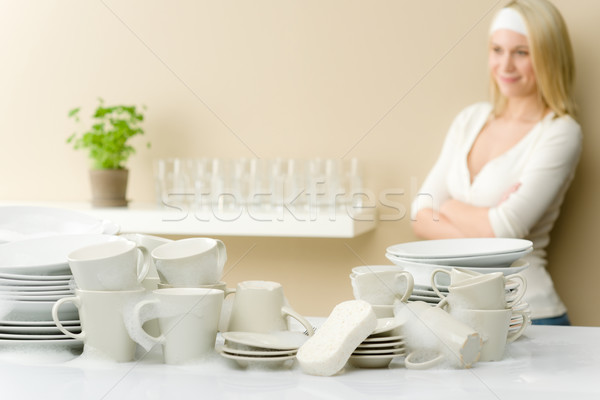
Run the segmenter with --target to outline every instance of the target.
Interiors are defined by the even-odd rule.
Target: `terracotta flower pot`
[[[128,169],[91,169],[90,176],[92,195],[92,205],[95,207],[118,207],[127,206],[126,194],[128,178]]]

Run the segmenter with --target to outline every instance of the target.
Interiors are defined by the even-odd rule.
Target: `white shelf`
[[[132,204],[128,207],[110,208],[94,208],[85,203],[36,203],[28,202],[8,203],[3,205],[32,205],[64,208],[79,211],[103,219],[109,220],[119,225],[122,232],[134,232],[161,235],[196,235],[241,236],[292,237],[334,238],[352,238],[374,229],[377,222],[376,208],[355,209],[350,207],[334,210],[326,208],[302,211],[294,211],[286,209],[267,211],[255,211],[243,209],[227,212],[216,210],[188,210],[184,207],[178,208],[171,206],[162,208],[152,204]]]

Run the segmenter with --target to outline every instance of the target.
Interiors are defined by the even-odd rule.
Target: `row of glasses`
[[[156,197],[159,204],[184,204],[193,206],[197,209],[214,208],[221,210],[235,210],[244,207],[267,211],[275,208],[304,209],[309,210],[326,207],[337,207],[350,204],[355,207],[362,205],[363,174],[357,159],[285,159],[281,158],[271,159],[249,158],[232,159],[214,158],[169,158],[155,160],[154,167],[156,190]]]

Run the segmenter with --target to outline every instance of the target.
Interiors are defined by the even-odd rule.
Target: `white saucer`
[[[284,365],[286,361],[290,360],[294,360],[296,356],[294,355],[285,356],[265,357],[242,356],[240,355],[231,354],[221,351],[220,355],[226,358],[234,360],[241,366],[244,367],[250,366],[254,364],[259,364],[263,366],[274,367],[279,367]]]
[[[262,351],[258,350],[245,350],[224,346],[220,349],[224,352],[232,355],[249,356],[261,357],[266,356],[286,356],[295,355],[297,352],[297,350],[266,350]]]
[[[401,341],[404,339],[404,336],[398,335],[396,336],[392,336],[372,337],[370,336],[365,339],[361,344],[362,345],[370,343],[386,343],[386,344],[390,342]]]
[[[54,301],[12,301],[2,301],[0,304],[0,317],[2,320],[23,321],[52,321],[52,308],[56,302]],[[66,303],[58,309],[59,320],[71,320],[78,319],[78,309],[71,303]]]
[[[381,349],[394,350],[392,349],[403,347],[405,343],[402,339],[398,341],[391,342],[375,343],[363,343],[359,345],[356,349],[361,350],[374,350]]]
[[[73,296],[74,294],[69,291],[64,291],[64,294],[43,295],[37,294],[23,294],[23,292],[16,292],[18,293],[10,292],[0,292],[0,301],[22,301],[41,302],[56,301],[61,299],[61,298]]]
[[[4,348],[11,347],[28,348],[33,348],[70,349],[79,349],[83,348],[83,342],[80,340],[69,338],[64,335],[65,339],[47,340],[49,339],[31,340],[22,340],[12,339],[0,340],[0,344],[2,344]]]
[[[16,292],[29,293],[48,292],[67,291],[71,291],[72,287],[68,284],[62,285],[52,285],[32,286],[2,285],[0,283],[0,292]]]
[[[372,355],[398,355],[403,354],[407,351],[404,347],[400,347],[398,348],[392,349],[388,349],[382,350],[384,349],[361,350],[363,349],[356,350],[351,354],[353,355],[365,355],[363,356]]]
[[[294,331],[278,331],[280,332],[266,333],[242,332],[226,332],[222,333],[222,337],[228,342],[249,346],[268,349],[287,350],[291,350],[298,349],[309,337],[300,332]]]
[[[0,344],[4,340],[20,340],[24,341],[33,340],[62,340],[70,337],[62,333],[58,334],[10,334],[0,333]]]
[[[376,329],[370,334],[373,335],[379,335],[383,333],[391,331],[399,327],[401,324],[399,321],[394,318],[378,318],[377,320],[377,324]]]
[[[9,334],[38,334],[43,335],[47,334],[51,335],[56,334],[60,334],[61,332],[57,326],[0,326],[0,333]],[[74,325],[72,326],[64,326],[65,329],[72,332],[77,333],[81,331],[81,325]]]
[[[354,366],[360,368],[384,368],[388,367],[391,362],[395,357],[402,356],[402,354],[397,355],[351,355],[349,359],[349,363]]]
[[[43,320],[37,321],[21,320],[23,321],[17,320],[0,320],[0,326],[8,326],[31,327],[56,327],[56,326],[53,320]],[[69,320],[60,320],[61,324],[66,327],[67,326],[80,325],[81,323],[79,319],[73,319]]]
[[[16,280],[20,281],[19,285],[20,284],[35,285],[56,285],[60,283],[56,282],[61,282],[60,284],[68,284],[73,277],[69,268],[69,271],[59,275],[50,275],[28,274],[24,274],[6,273],[0,272],[0,278],[5,279],[12,280]]]

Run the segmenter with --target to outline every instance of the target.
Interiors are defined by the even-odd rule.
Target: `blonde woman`
[[[574,65],[572,50],[566,26],[558,10],[546,0],[514,0],[497,13],[490,29],[488,61],[491,81],[491,102],[478,103],[464,109],[452,123],[437,161],[412,204],[412,222],[415,233],[425,239],[468,237],[502,237],[525,238],[533,242],[534,251],[525,257],[531,266],[524,271],[528,284],[525,300],[529,303],[534,324],[569,324],[566,308],[556,292],[552,281],[546,270],[546,248],[564,196],[572,180],[581,151],[582,135],[580,127],[574,118],[574,105],[571,95],[573,85]]]

